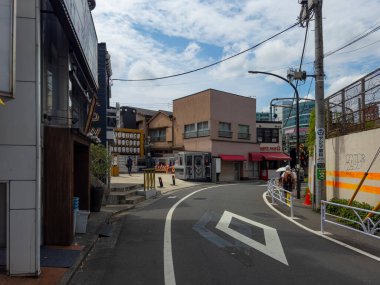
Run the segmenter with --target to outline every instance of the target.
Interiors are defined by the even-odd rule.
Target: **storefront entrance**
[[[241,163],[239,162],[234,162],[234,177],[235,181],[241,180],[240,179],[240,167]]]

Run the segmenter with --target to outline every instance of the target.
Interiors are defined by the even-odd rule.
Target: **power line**
[[[303,62],[306,46],[308,37],[309,21],[307,21],[306,25],[306,29],[305,34],[303,46],[300,63],[299,68],[299,70],[301,70]],[[296,93],[294,93],[293,98],[293,99],[290,111],[286,121],[283,125],[283,126],[287,126],[286,125],[290,117],[290,115],[292,111],[294,104],[294,100],[296,97]],[[294,87],[298,88],[298,86],[299,80],[296,81],[296,86]]]
[[[324,58],[325,58],[332,55],[341,50],[361,40],[375,32],[379,30],[380,30],[380,25],[377,26],[364,34],[360,36],[360,35],[355,37],[349,42],[341,47],[334,50],[326,53],[324,54]]]
[[[371,43],[367,45],[365,45],[361,47],[348,51],[344,52],[336,53],[336,55],[345,54],[357,51],[364,48],[371,46],[379,42],[380,42],[380,40],[378,40],[376,41]]]
[[[153,78],[139,79],[111,79],[114,81],[132,82],[133,81],[149,81],[158,80],[176,77],[196,72],[210,67],[214,66],[231,59],[249,51],[254,49],[272,39],[299,25],[299,22],[297,22],[285,29],[277,33],[257,44],[251,47],[233,55],[221,60],[216,62],[196,69],[189,71],[172,75],[160,77]]]

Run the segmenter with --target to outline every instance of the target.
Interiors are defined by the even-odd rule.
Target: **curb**
[[[59,281],[57,285],[68,285],[71,281],[75,274],[78,270],[83,262],[86,258],[95,245],[99,239],[99,236],[100,230],[104,224],[109,224],[112,218],[117,215],[128,211],[135,208],[134,205],[133,207],[120,210],[113,212],[106,218],[104,222],[100,224],[95,235],[97,235],[96,236],[92,242],[82,251],[81,252],[79,257],[72,267],[69,268],[67,272],[63,275],[62,279]]]

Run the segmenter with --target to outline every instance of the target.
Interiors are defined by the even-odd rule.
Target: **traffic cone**
[[[307,188],[305,198],[305,200],[303,204],[308,206],[312,204],[311,201],[310,197],[310,193],[309,188]]]

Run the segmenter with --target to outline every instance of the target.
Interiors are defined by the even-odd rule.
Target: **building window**
[[[244,139],[248,140],[252,137],[251,136],[249,132],[249,126],[247,125],[238,125],[238,139]]]
[[[196,125],[194,124],[189,124],[184,126],[184,136],[185,140],[187,138],[192,138],[197,137]]]
[[[219,122],[219,137],[232,138],[231,123],[221,122]]]
[[[257,142],[260,143],[278,143],[279,141],[279,131],[278,129],[270,128],[258,128],[257,131]]]
[[[206,136],[210,136],[208,135],[210,134],[208,121],[203,121],[205,122],[201,122],[197,123],[197,131],[198,137]]]
[[[165,142],[166,140],[166,128],[161,128],[157,129],[151,129],[149,132],[149,134],[151,142]]]

